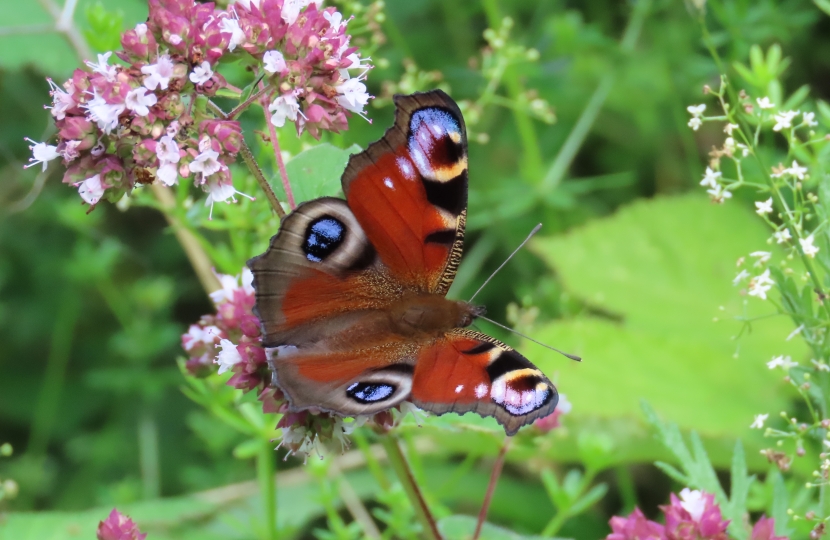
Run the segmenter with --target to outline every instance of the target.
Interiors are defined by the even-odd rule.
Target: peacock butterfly
[[[444,91],[435,91],[395,97],[396,123],[364,151],[351,156],[341,180],[346,199],[325,197],[303,203],[285,218],[265,253],[248,261],[256,294],[255,312],[261,321],[263,339],[278,386],[285,392],[292,410],[318,409],[345,416],[370,415],[390,408],[406,400],[435,414],[473,412],[496,419],[510,436],[535,419],[551,414],[558,403],[558,392],[544,374],[518,352],[494,338],[467,328],[485,309],[445,298],[460,262],[465,226],[468,187],[467,142],[464,120],[456,103]]]

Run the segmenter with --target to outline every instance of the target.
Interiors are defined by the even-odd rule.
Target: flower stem
[[[495,462],[493,468],[483,503],[479,513],[475,530],[471,540],[478,540],[490,506],[497,482],[501,474],[511,439],[510,437],[506,437]]]
[[[245,163],[265,194],[275,212],[282,219],[286,214],[281,205],[274,192],[257,163],[249,147],[242,137],[241,139],[240,152],[242,159]],[[218,116],[223,119],[227,119],[228,115],[212,101],[208,100],[208,107]]]
[[[176,206],[175,198],[170,189],[158,182],[154,182],[150,187],[155,197],[158,201],[163,214],[183,249],[206,293],[212,292],[222,288],[213,271],[213,265],[196,237],[174,217],[173,212]]]
[[[616,80],[616,72],[610,71],[604,75],[579,118],[541,182],[541,189],[543,193],[550,193],[558,187],[592,127]],[[620,47],[623,53],[627,54],[632,52],[641,32],[646,16],[650,10],[651,0],[639,0],[634,7],[634,11],[623,35]]]
[[[268,85],[269,86],[262,87],[256,92],[249,96],[246,100],[235,107],[227,114],[227,119],[232,119],[240,114],[255,101],[259,100],[261,97],[272,89],[272,86]]]
[[[263,514],[265,519],[266,540],[277,540],[278,536],[277,517],[276,490],[276,480],[274,458],[274,453],[271,442],[267,440],[262,440],[256,459],[257,477],[263,504]]]
[[[263,108],[263,112],[265,116],[265,120],[269,130],[269,135],[274,151],[275,158],[280,174],[281,179],[289,206],[292,210],[296,208],[296,204],[282,156],[275,127],[268,117],[268,103],[267,98],[263,97],[260,102]],[[263,87],[262,81],[259,87]]]
[[[436,522],[428,507],[421,491],[403,454],[397,437],[391,433],[380,436],[380,441],[386,452],[390,463],[399,480],[403,486],[417,517],[424,529],[425,536],[430,540],[442,540],[442,536],[438,530]]]

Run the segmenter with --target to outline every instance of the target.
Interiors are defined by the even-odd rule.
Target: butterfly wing
[[[437,414],[474,412],[482,416],[492,416],[502,425],[509,436],[515,434],[519,428],[553,412],[558,402],[558,394],[552,383],[532,363],[510,347],[482,333],[464,329],[457,329],[420,350],[415,365],[410,400],[419,407]]]
[[[353,324],[356,314],[364,310],[381,308],[400,294],[400,286],[389,280],[381,269],[374,249],[344,200],[335,198],[321,198],[300,205],[282,221],[278,234],[273,237],[267,252],[247,262],[253,274],[256,297],[255,312],[262,324],[264,347],[273,347],[286,344],[297,346],[314,343],[320,336]]]
[[[393,276],[408,288],[424,292],[445,294],[451,285],[461,257],[467,204],[467,137],[463,118],[455,102],[441,90],[395,97],[396,111],[395,123],[380,140],[372,144],[364,151],[351,157],[342,179],[342,184],[349,206],[385,265],[389,268]]]

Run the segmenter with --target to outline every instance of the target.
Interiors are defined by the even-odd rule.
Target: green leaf
[[[354,145],[347,149],[341,149],[330,144],[324,143],[313,147],[298,154],[286,164],[286,169],[295,200],[297,204],[324,196],[337,196],[341,191],[341,184],[340,180],[350,156],[361,151],[360,147]],[[271,181],[272,185],[280,200],[285,201],[285,191],[278,177]]]
[[[447,517],[439,521],[438,526],[439,530],[446,540],[469,540],[474,532],[477,524],[477,519],[470,516],[457,515]],[[479,538],[482,540],[542,540],[544,537],[533,535],[523,535],[495,525],[484,523]]]
[[[746,461],[743,446],[740,441],[736,441],[733,457],[730,480],[731,486],[730,499],[728,504],[723,506],[725,517],[731,520],[729,530],[733,538],[740,540],[746,538],[747,530],[742,526],[743,519],[747,512],[746,503],[751,484],[755,478],[748,475]]]
[[[606,483],[602,483],[594,486],[582,497],[573,504],[569,511],[569,515],[573,516],[581,513],[591,507],[603,497],[608,492],[608,487]]]
[[[676,481],[682,485],[688,485],[690,482],[688,477],[674,467],[664,462],[657,461],[659,462],[655,462],[655,466],[664,472],[668,476]]]
[[[112,11],[106,9],[102,3],[99,1],[94,4],[86,7],[85,14],[89,28],[83,31],[84,36],[91,47],[98,52],[105,52],[120,48],[121,33],[124,26],[124,17],[123,13],[120,9]]]
[[[773,304],[739,294],[740,290],[731,284],[736,272],[735,261],[752,251],[773,249],[775,258],[781,253],[766,244],[770,231],[751,211],[736,204],[714,205],[698,194],[638,202],[608,217],[560,236],[531,241],[531,248],[556,271],[570,295],[583,299],[587,313],[569,320],[559,320],[534,330],[533,337],[584,358],[581,363],[564,360],[530,344],[522,348],[527,357],[549,375],[557,378],[559,390],[571,400],[573,418],[638,419],[640,399],[646,399],[661,415],[676,422],[681,429],[694,429],[708,440],[741,437],[753,456],[764,445],[762,434],[749,428],[755,414],[775,412],[787,408],[789,390],[781,385],[778,375],[763,367],[763,362],[778,354],[801,358],[807,349],[800,340],[784,341],[794,326],[789,317],[768,317],[751,323],[751,331],[739,339],[740,356],[736,359],[736,336],[742,324],[732,318],[768,315],[776,310]]]
[[[773,494],[771,512],[771,516],[775,521],[775,531],[776,535],[789,537],[792,531],[788,525],[790,517],[788,513],[790,498],[783,476],[778,470],[773,468],[769,474],[773,488]]]
[[[233,455],[238,459],[249,459],[255,457],[258,453],[262,445],[262,441],[258,439],[248,439],[236,446],[233,450]]]

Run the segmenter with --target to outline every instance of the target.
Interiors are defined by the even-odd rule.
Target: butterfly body
[[[262,322],[263,340],[277,381],[294,410],[315,409],[348,416],[374,414],[407,400],[435,413],[472,411],[497,418],[509,434],[538,417],[552,413],[559,398],[556,390],[544,375],[516,351],[489,336],[467,329],[484,308],[445,298],[460,261],[466,217],[467,187],[466,132],[461,114],[453,100],[440,91],[396,97],[396,121],[383,138],[351,158],[342,179],[346,200],[326,197],[303,203],[284,219],[267,252],[249,261],[256,292],[255,311]]]

